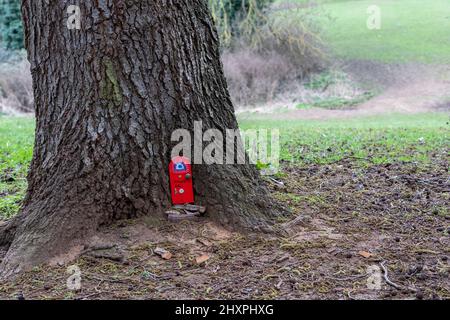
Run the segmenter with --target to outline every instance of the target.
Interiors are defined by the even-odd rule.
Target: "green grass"
[[[331,163],[350,157],[363,166],[399,162],[416,162],[420,164],[426,164],[432,162],[439,153],[442,157],[448,156],[450,141],[449,118],[447,114],[438,113],[411,115],[386,115],[374,117],[358,118],[321,121],[293,120],[287,121],[264,119],[254,120],[246,120],[245,114],[239,117],[241,129],[266,128],[280,128],[282,146],[281,155],[283,160],[290,161],[300,166]],[[34,131],[34,119],[22,117],[17,118],[7,117],[0,117],[0,219],[10,217],[17,212],[26,189],[26,175],[32,155]]]
[[[325,40],[330,44],[336,55],[348,59],[361,59],[388,62],[414,61],[423,62],[450,62],[450,1],[446,0],[357,0],[351,1],[335,0],[333,1],[323,1],[323,7],[319,10],[332,18],[330,19],[323,19],[322,24],[325,29]],[[369,30],[366,25],[369,17],[367,10],[370,5],[378,5],[381,10],[381,30]],[[305,0],[296,0],[301,3]]]
[[[314,108],[320,108],[333,110],[347,108],[355,106],[369,100],[375,96],[375,92],[366,91],[359,94],[353,94],[353,96],[336,96],[322,97],[318,94],[317,98],[309,102],[300,103],[295,107],[300,110],[306,110]],[[311,76],[311,78],[303,85],[307,89],[314,90],[317,92],[325,92],[327,88],[333,85],[339,84],[352,86],[356,88],[357,85],[350,80],[347,75],[336,71],[332,72],[326,71]]]
[[[414,162],[425,165],[431,163],[435,158],[448,156],[450,141],[449,115],[442,113],[431,113],[429,114],[405,115],[396,114],[361,118],[354,118],[346,120],[341,119],[322,121],[314,120],[272,120],[260,118],[259,120],[248,120],[245,114],[240,116],[241,129],[279,128],[281,136],[281,160],[292,162],[298,165],[303,166],[314,164],[330,164],[348,158],[365,166],[401,162]]]
[[[314,108],[321,108],[331,110],[350,108],[358,105],[372,98],[375,94],[368,92],[353,98],[347,98],[335,97],[331,98],[319,99],[311,103],[301,103],[295,106],[298,110],[308,110]]]
[[[8,218],[15,214],[19,208],[22,199],[26,190],[27,185],[26,180],[26,175],[32,155],[34,134],[34,118],[26,117],[14,118],[4,117],[0,117],[0,218]]]

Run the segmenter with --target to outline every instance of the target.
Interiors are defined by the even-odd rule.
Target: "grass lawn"
[[[442,158],[448,156],[450,136],[449,116],[443,113],[412,115],[389,115],[345,120],[309,121],[302,120],[290,121],[258,120],[246,120],[241,117],[240,122],[242,129],[261,128],[280,128],[282,148],[281,155],[283,160],[290,161],[299,166],[333,163],[348,158],[364,166],[401,162],[416,162],[422,165],[431,164],[436,157]],[[32,155],[34,128],[34,118],[28,117],[0,117],[0,218],[8,218],[16,213],[26,189],[26,174]]]
[[[430,114],[402,115],[398,114],[349,119],[345,120],[341,119],[323,121],[301,120],[284,121],[274,120],[245,120],[245,116],[241,118],[240,124],[242,129],[269,128],[279,128],[281,136],[281,160],[292,162],[298,165],[321,164],[329,164],[349,158],[358,161],[361,165],[384,164],[399,162],[417,162],[421,164],[430,164],[434,158],[448,155],[450,139],[450,128],[448,115],[444,113],[428,113]]]
[[[351,1],[335,0],[323,1],[323,9],[319,9],[333,19],[325,21],[325,38],[338,56],[347,59],[361,59],[388,62],[417,61],[422,62],[450,62],[450,1],[446,0],[355,0]],[[370,5],[377,5],[381,10],[381,30],[370,30],[366,27],[369,16],[367,12]],[[301,3],[305,0],[296,0]]]
[[[34,140],[34,118],[28,117],[18,117],[14,118],[6,117],[0,117],[0,218],[8,218],[15,214],[24,195],[27,185],[26,180],[26,176],[29,164],[32,157],[32,153]]]

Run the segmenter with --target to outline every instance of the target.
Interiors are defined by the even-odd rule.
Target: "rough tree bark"
[[[202,120],[205,129],[238,128],[220,61],[218,39],[205,0],[113,0],[79,1],[81,12],[81,30],[69,30],[66,26],[68,6],[74,4],[72,0],[23,0],[22,6],[26,43],[33,78],[37,124],[34,154],[28,179],[29,187],[22,209],[18,216],[0,228],[0,245],[6,246],[8,250],[0,268],[2,275],[7,276],[41,263],[68,250],[73,245],[80,243],[100,227],[118,219],[137,217],[152,214],[161,214],[171,205],[167,170],[170,159],[172,130],[183,128],[192,130],[194,121]],[[214,166],[194,165],[195,191],[198,202],[208,207],[209,216],[223,224],[243,228],[257,228],[266,224],[278,212],[260,181],[256,171],[251,165],[228,165]]]

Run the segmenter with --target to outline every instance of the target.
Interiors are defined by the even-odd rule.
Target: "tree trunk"
[[[21,213],[7,225],[0,228],[0,244],[7,245],[9,249],[1,267],[4,277],[31,267],[67,251],[71,246],[80,244],[100,227],[118,219],[161,214],[170,207],[170,196],[168,172],[171,148],[171,135],[174,130],[182,128],[193,131],[195,121],[201,120],[205,129],[214,128],[223,131],[228,128],[238,128],[220,60],[218,40],[205,0],[114,0],[80,1],[81,15],[81,30],[70,30],[66,27],[67,9],[75,1],[63,0],[23,0],[22,8],[25,31],[25,40],[33,77],[37,123],[34,154],[28,179],[29,185]],[[196,202],[207,206],[210,218],[229,226],[241,228],[257,228],[266,224],[278,211],[268,196],[268,192],[261,184],[256,170],[251,165],[194,165]]]

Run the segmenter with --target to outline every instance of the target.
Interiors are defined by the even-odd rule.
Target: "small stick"
[[[384,264],[385,264],[386,261],[384,261],[380,263],[380,265],[382,268],[384,272],[384,278],[386,282],[386,283],[395,288],[399,290],[400,290],[404,289],[399,285],[391,281],[388,276],[388,271]]]
[[[280,186],[284,186],[285,185],[284,183],[273,178],[269,177],[270,180],[276,184]]]
[[[77,298],[77,300],[86,300],[102,294],[109,294],[112,292],[106,291],[100,291],[95,293],[94,293]]]

